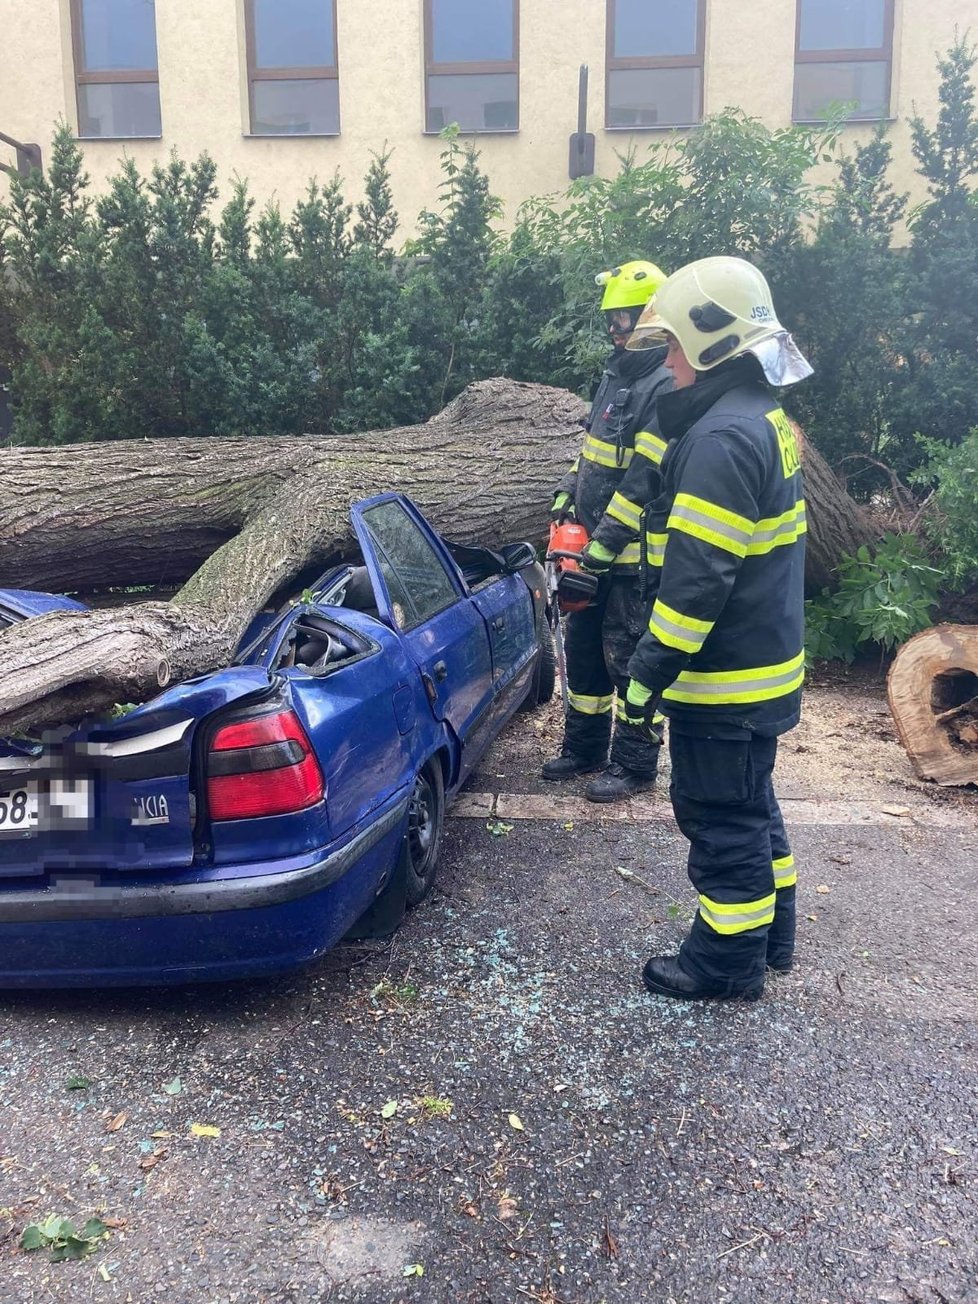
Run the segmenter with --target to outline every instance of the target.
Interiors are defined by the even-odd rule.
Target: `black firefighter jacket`
[[[590,537],[610,549],[616,558],[615,573],[637,572],[640,561],[640,522],[642,509],[660,490],[659,464],[666,446],[658,431],[655,415],[657,399],[672,387],[672,375],[664,366],[664,348],[633,352],[617,351],[612,354],[600,379],[585,428],[587,432],[580,456],[560,482],[557,491],[569,493],[576,506],[577,520],[586,528]]]
[[[673,392],[658,405],[660,425],[670,444],[661,464],[663,490],[649,510],[647,537],[648,561],[658,574],[657,594],[649,625],[628,665],[631,677],[662,696],[662,708],[679,732],[718,737],[742,737],[745,730],[775,736],[798,723],[804,667],[804,542],[806,519],[799,455],[792,427],[770,389],[756,378],[760,374],[753,359],[741,358],[704,377],[692,387]]]

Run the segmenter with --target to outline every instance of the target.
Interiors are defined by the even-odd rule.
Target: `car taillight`
[[[311,807],[323,799],[325,789],[322,772],[299,720],[291,710],[219,726],[210,744],[207,762],[208,805],[211,818],[215,821],[254,818],[291,813]]]

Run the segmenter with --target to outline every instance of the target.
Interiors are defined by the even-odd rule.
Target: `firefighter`
[[[664,339],[676,388],[657,404],[662,437],[670,441],[661,468],[664,486],[648,517],[649,559],[659,566],[656,596],[648,627],[629,662],[628,719],[651,734],[659,702],[669,721],[672,803],[678,826],[689,842],[688,872],[699,898],[698,914],[677,956],[653,956],[644,967],[644,983],[654,993],[685,999],[761,996],[767,969],[789,970],[794,948],[796,871],[772,783],[778,737],[798,724],[804,667],[803,581],[806,522],[799,454],[794,432],[771,387],[792,385],[813,372],[777,318],[767,280],[750,262],[717,256],[689,264],[668,278],[638,322],[633,343]]]
[[[638,353],[624,348],[643,308],[666,276],[651,262],[635,261],[598,274],[594,280],[603,288],[601,307],[613,348],[595,392],[580,456],[558,486],[553,505],[554,520],[576,519],[591,537],[582,557],[582,568],[600,578],[596,599],[587,609],[567,616],[565,647],[569,703],[560,755],[546,762],[541,773],[548,780],[566,780],[588,772],[603,771],[584,788],[587,799],[612,803],[654,786],[660,745],[622,717],[628,680],[627,664],[649,616],[640,578],[640,517],[645,505],[659,485],[658,466],[665,447],[654,418],[656,398],[671,387],[671,376],[664,366],[665,348],[659,344]],[[616,690],[619,716],[612,744],[611,739]]]

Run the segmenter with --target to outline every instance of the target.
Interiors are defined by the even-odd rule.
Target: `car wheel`
[[[433,759],[425,765],[416,777],[410,801],[404,848],[406,863],[406,898],[409,908],[418,905],[430,892],[435,880],[444,818],[444,789],[440,763]]]
[[[536,678],[535,705],[541,705],[550,701],[554,694],[556,683],[557,662],[554,638],[546,613],[542,612],[537,621],[537,636],[540,648],[539,659]]]

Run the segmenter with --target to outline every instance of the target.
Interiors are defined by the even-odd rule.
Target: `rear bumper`
[[[76,876],[42,888],[0,891],[0,987],[85,986],[175,983],[236,979],[289,969],[310,961],[340,939],[374,898],[397,856],[408,804],[403,798],[341,847],[303,863],[257,866],[248,875],[231,876],[227,870],[180,883],[99,884]]]

